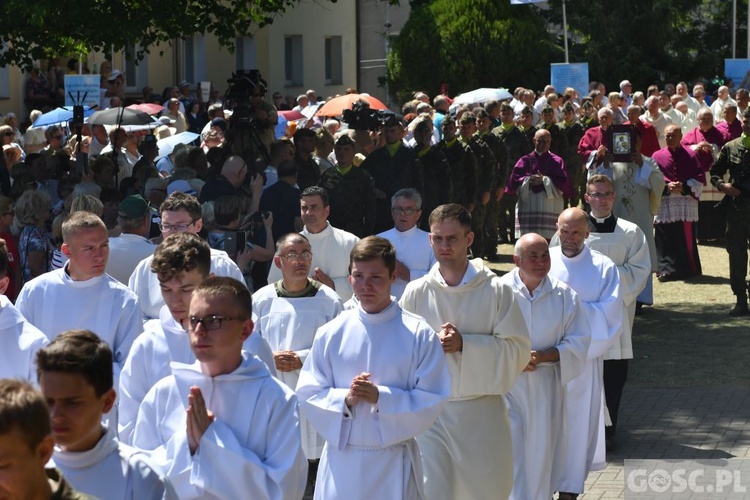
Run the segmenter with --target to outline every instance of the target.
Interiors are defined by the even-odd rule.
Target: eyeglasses
[[[226,317],[215,315],[209,315],[201,318],[194,316],[189,316],[189,330],[194,331],[201,322],[206,330],[216,330],[221,328],[222,322],[236,320],[244,321],[246,318],[238,317]]]
[[[300,254],[294,253],[289,253],[285,255],[280,255],[280,257],[284,258],[291,262],[306,261],[310,261],[313,255],[310,251],[306,251]]]
[[[588,196],[592,198],[599,199],[604,199],[609,198],[614,194],[613,192],[609,192],[601,193],[596,192],[594,193],[588,193]]]
[[[413,208],[409,208],[395,207],[391,209],[393,213],[401,215],[401,214],[410,216],[414,214],[420,210]]]
[[[195,223],[195,220],[193,220],[189,223],[183,224],[170,224],[160,223],[159,226],[162,232],[169,231],[186,232],[189,227]]]

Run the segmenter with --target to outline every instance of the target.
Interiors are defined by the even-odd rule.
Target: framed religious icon
[[[636,143],[635,128],[631,125],[612,125],[605,131],[605,145],[608,151],[612,153],[616,162],[626,162],[630,161],[631,155],[635,150],[635,141]]]

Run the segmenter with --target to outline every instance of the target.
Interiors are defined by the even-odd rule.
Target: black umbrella
[[[131,109],[117,107],[95,112],[88,119],[88,124],[109,125],[121,126],[124,125],[144,125],[155,124],[154,119],[148,114],[142,111]]]

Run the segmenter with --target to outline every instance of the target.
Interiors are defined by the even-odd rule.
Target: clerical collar
[[[613,233],[616,228],[617,218],[612,212],[605,218],[597,218],[590,214],[589,215],[589,220],[593,227],[595,233]]]

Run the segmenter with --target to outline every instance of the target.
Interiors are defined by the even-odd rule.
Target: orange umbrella
[[[315,114],[315,116],[339,116],[343,114],[344,110],[351,109],[353,104],[359,100],[363,100],[369,103],[371,109],[382,110],[386,110],[388,109],[386,105],[376,98],[365,94],[345,94],[334,98],[322,105]]]

